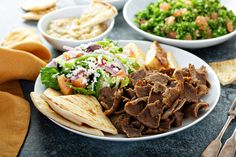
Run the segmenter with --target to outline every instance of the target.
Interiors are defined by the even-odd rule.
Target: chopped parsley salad
[[[226,7],[222,6],[218,0],[157,0],[156,2],[148,5],[145,10],[140,11],[136,13],[135,21],[140,29],[142,30],[158,36],[184,40],[192,40],[213,38],[217,37],[222,36],[228,33],[233,32],[236,27],[236,17],[232,11],[228,11]]]
[[[84,44],[74,48],[68,47],[64,47],[67,51],[60,56],[52,60],[52,66],[45,67],[41,69],[41,82],[48,88],[53,88],[60,91],[65,95],[74,93],[78,93],[88,95],[93,95],[98,97],[100,89],[105,87],[118,88],[126,87],[129,83],[128,73],[129,74],[133,72],[140,68],[132,51],[123,50],[118,44],[117,42],[107,39],[102,40],[104,41],[93,42],[95,43]]]

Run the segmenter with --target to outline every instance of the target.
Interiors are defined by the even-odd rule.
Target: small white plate
[[[133,29],[144,37],[150,40],[156,40],[163,43],[179,47],[192,49],[199,48],[209,47],[215,45],[222,43],[236,35],[236,30],[230,33],[220,37],[208,39],[196,40],[182,40],[174,39],[163,37],[158,36],[144,31],[140,29],[134,21],[135,17],[135,15],[137,12],[145,9],[147,5],[148,5],[153,2],[156,2],[156,0],[147,0],[143,1],[133,0],[129,0],[125,5],[123,11],[123,15],[126,21]],[[232,2],[235,0],[222,0],[222,2],[221,3],[227,7],[229,9],[233,9],[233,11],[236,15],[236,8],[234,4]]]
[[[201,67],[202,65],[206,67],[208,73],[208,77],[211,84],[211,87],[208,94],[204,97],[203,96],[203,101],[205,101],[209,103],[209,109],[205,112],[201,113],[199,117],[195,119],[184,119],[183,123],[181,127],[171,128],[168,132],[154,135],[148,135],[141,137],[132,138],[128,138],[123,135],[120,134],[115,136],[116,135],[109,135],[107,134],[103,137],[88,134],[84,133],[71,129],[56,122],[52,120],[53,122],[62,127],[70,131],[80,135],[92,138],[104,140],[115,141],[134,141],[145,140],[163,137],[166,136],[179,132],[188,128],[194,125],[203,119],[213,110],[217,103],[220,95],[220,86],[219,81],[215,73],[212,69],[208,64],[198,57],[188,52],[181,49],[166,45],[162,44],[161,43],[162,48],[166,51],[169,51],[173,53],[175,58],[177,62],[180,67],[188,67],[189,64],[193,64],[197,68]],[[151,44],[152,43],[147,41],[127,40],[123,40],[119,41],[120,45],[123,46],[131,42],[135,43],[136,44],[142,49],[144,53],[147,51]],[[35,84],[34,91],[38,93],[42,93],[45,89],[44,85],[42,85],[40,79],[40,74],[37,79]]]

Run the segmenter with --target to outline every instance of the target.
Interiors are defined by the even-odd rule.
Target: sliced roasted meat
[[[138,137],[142,136],[142,131],[144,128],[145,127],[138,122],[139,121],[135,121],[131,123],[132,124],[120,126],[122,127],[122,131],[129,137]]]
[[[205,102],[196,102],[198,103],[193,103],[188,106],[187,105],[184,111],[184,112],[186,116],[191,116],[196,118],[197,116],[198,118],[198,114],[201,109],[207,109],[209,106],[209,104]]]
[[[171,125],[171,122],[168,118],[168,120],[160,122],[159,131],[159,133],[162,133],[166,132],[170,129]]]
[[[152,103],[158,100],[161,101],[162,101],[162,93],[160,92],[154,92],[154,89],[152,89],[149,94],[148,99],[148,103]]]
[[[167,68],[163,68],[158,72],[168,75],[170,77],[174,74],[175,70],[174,68],[169,68],[165,69]]]
[[[161,114],[163,109],[161,104],[158,100],[157,102],[149,104],[137,115],[137,119],[143,124],[148,127],[153,128],[158,128],[160,122]]]
[[[200,69],[196,70],[194,66],[195,65],[189,65],[189,71],[191,78],[192,76],[193,81],[194,81],[198,84],[205,84],[206,86],[207,82],[207,74],[206,69],[203,65]]]
[[[168,75],[157,72],[149,72],[145,78],[146,81],[147,79],[147,82],[154,84],[156,82],[158,82],[164,85],[165,85],[170,81],[170,77]]]
[[[174,102],[178,99],[180,95],[180,90],[179,92],[178,88],[168,88],[168,90],[167,88],[163,94],[163,103],[169,107],[171,107]]]
[[[178,106],[181,102],[181,99],[177,99],[170,108],[166,109],[162,115],[161,119],[163,120],[167,120],[171,115],[173,115],[174,112]]]
[[[108,87],[104,87],[106,88],[102,88],[99,93],[99,97],[98,99],[103,107],[108,110],[109,109],[113,106],[114,96],[114,92],[115,94],[116,89],[112,89]]]
[[[157,128],[155,129],[149,128],[148,127],[144,129],[142,133],[144,135],[157,134],[159,133],[159,129]]]
[[[130,123],[130,115],[129,115],[125,113],[122,113],[118,115],[114,115],[110,116],[110,119],[113,124],[118,130],[120,133],[124,133],[122,129],[122,126],[127,125]]]
[[[153,86],[153,92],[157,92],[164,93],[167,88],[167,87],[162,84],[159,82],[155,82]]]
[[[206,108],[210,105],[204,102],[201,102],[201,97],[207,94],[210,86],[209,84],[205,67],[198,69],[191,65],[188,66],[190,67],[176,70],[174,69],[164,69],[152,71],[140,70],[129,75],[132,84],[122,90],[107,88],[101,89],[99,98],[98,98],[104,108],[106,109],[105,114],[110,116],[112,122],[119,131],[120,133],[124,133],[129,137],[137,137],[148,134],[154,134],[166,132],[173,126],[177,127],[182,125],[183,118],[190,116],[197,117],[202,108]]]
[[[184,82],[184,79],[183,72],[184,74],[183,70],[176,70],[174,74],[176,80],[179,81]]]
[[[186,100],[188,102],[199,102],[199,97],[197,92],[197,88],[196,88],[192,85],[186,82],[184,84],[184,91],[183,96]]]
[[[126,89],[124,91],[124,96],[130,99],[137,97],[136,96],[134,89],[130,88]]]
[[[177,127],[181,126],[183,121],[184,113],[183,113],[179,111],[178,111],[174,113],[174,119],[175,119],[173,124],[176,128]]]
[[[148,84],[147,85],[141,86],[135,85],[134,89],[135,93],[137,96],[137,97],[141,98],[139,97],[144,97],[149,95],[150,91],[151,91],[152,85]]]
[[[146,107],[147,103],[147,101],[148,97],[144,97],[142,98],[138,98],[134,100],[130,101],[125,104],[125,108],[124,108],[126,113],[130,115],[135,117]]]
[[[145,78],[146,74],[146,70],[144,69],[140,69],[142,70],[139,70],[135,72],[130,74],[129,77],[133,86],[137,83],[138,80],[141,80]]]
[[[115,112],[119,107],[121,103],[122,99],[123,91],[123,89],[119,89],[115,91],[114,96],[113,103],[110,109],[106,110],[105,110],[104,114],[108,116]]]

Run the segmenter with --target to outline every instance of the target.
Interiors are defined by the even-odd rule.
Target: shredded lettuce
[[[42,68],[40,72],[41,74],[41,80],[42,84],[43,84],[48,88],[53,88],[57,90],[60,90],[57,79],[57,74],[58,76],[59,72],[56,67],[46,67]]]
[[[128,76],[125,77],[125,78],[121,80],[120,88],[122,88],[128,86],[130,82],[130,80]]]
[[[106,38],[102,41],[98,41],[97,44],[101,45],[102,48],[109,50],[110,53],[114,54],[121,53],[123,52],[123,48],[119,47],[119,45],[117,41],[113,41],[107,38]]]
[[[67,82],[67,86],[71,88],[77,93],[83,94],[86,95],[95,95],[95,91],[93,91],[88,89],[76,87],[75,88],[72,84],[68,83]]]

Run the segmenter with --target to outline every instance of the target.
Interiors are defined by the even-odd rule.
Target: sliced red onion
[[[77,75],[73,75],[70,79],[71,81],[72,79],[72,81],[77,79],[81,77],[81,73],[82,75],[85,71],[86,70],[82,70],[78,72]]]
[[[63,46],[63,50],[64,49],[68,51],[74,50],[74,48],[72,47],[67,46]]]
[[[117,73],[114,69],[113,71],[113,68],[107,66],[101,65],[98,66],[100,67],[105,71],[109,73],[113,76]]]
[[[49,64],[46,66],[51,67],[56,67],[57,65],[56,59],[52,59],[50,63],[49,61]]]
[[[114,55],[109,52],[105,51],[101,51],[98,53],[96,54],[105,54],[109,56],[113,59],[114,59],[114,63],[115,61],[118,65],[117,66],[122,70],[126,72],[126,74],[128,74],[126,69],[122,62]]]
[[[94,52],[96,50],[101,49],[101,46],[97,44],[93,44],[93,45],[88,46],[86,50],[86,52]]]

